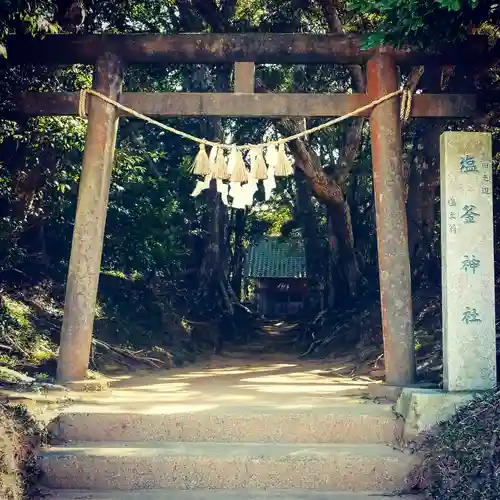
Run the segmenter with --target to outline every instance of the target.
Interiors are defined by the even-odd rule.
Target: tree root
[[[163,367],[165,363],[161,360],[150,356],[142,350],[136,351],[121,347],[114,346],[97,339],[92,339],[92,347],[93,345],[91,360],[95,367],[97,365],[95,361],[96,349],[103,349],[114,361],[127,367],[132,368],[133,364],[129,363],[128,361],[138,364],[144,364],[156,369]]]

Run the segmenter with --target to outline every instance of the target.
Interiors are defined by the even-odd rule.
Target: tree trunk
[[[246,218],[246,210],[235,210],[233,227],[234,233],[234,248],[230,266],[231,282],[231,287],[240,301],[241,299],[243,272],[244,254],[243,241]]]
[[[418,151],[412,160],[408,182],[408,193],[407,206],[409,249],[412,274],[412,283],[415,288],[421,286],[424,279],[430,279],[436,284],[440,282],[440,273],[438,267],[438,256],[435,249],[436,200],[439,181],[439,139],[444,127],[444,120],[428,119],[419,123],[419,130],[416,135],[421,138],[421,144],[416,140],[413,149]],[[426,70],[421,79],[422,84],[427,91],[439,93],[441,89],[441,73],[440,68],[431,68]]]
[[[359,282],[362,277],[357,261],[349,206],[345,199],[341,186],[331,177],[327,175],[321,167],[319,160],[313,149],[299,139],[288,144],[295,158],[295,164],[305,175],[316,197],[325,203],[332,231],[335,238],[338,255],[338,266],[345,281],[345,290],[348,297],[356,295]],[[292,120],[286,120],[288,131],[297,130],[297,123],[294,128]]]
[[[409,179],[409,188],[407,206],[407,212],[409,227],[409,248],[412,272],[412,282],[419,287],[424,277],[432,278],[435,273],[430,270],[434,267],[438,258],[435,249],[435,235],[437,190],[439,182],[438,153],[439,138],[442,128],[440,124],[434,123],[428,125],[423,135],[423,149],[414,157]],[[438,271],[436,283],[439,282],[440,275]]]
[[[339,288],[337,295],[340,297],[355,297],[357,293],[359,284],[362,279],[362,275],[358,265],[354,243],[354,239],[349,205],[346,200],[342,204],[328,205],[328,220],[336,245],[336,249],[338,256],[338,275],[340,279]]]
[[[200,271],[199,293],[203,301],[202,304],[212,311],[212,314],[218,317],[234,313],[233,305],[225,288],[225,277],[228,271],[229,251],[227,247],[228,215],[227,207],[222,202],[221,197],[216,188],[216,180],[211,180],[210,188],[206,190],[207,210],[207,215],[205,231],[204,253]],[[208,70],[203,85],[210,80],[215,80],[215,91],[228,91],[229,74],[226,68],[220,68],[213,79]],[[218,140],[222,140],[223,134],[220,117],[208,120],[208,135]]]
[[[206,238],[204,246],[204,251],[202,263],[200,270],[200,287],[203,288],[217,275],[220,267],[220,226],[219,222],[220,216],[220,206],[216,189],[216,181],[212,179],[210,187],[206,193],[207,208],[208,216],[206,220],[206,225],[205,230]]]
[[[312,194],[304,173],[297,168],[295,171],[296,193],[295,218],[298,222],[300,227],[305,247],[306,268],[307,276],[307,288],[306,311],[311,314],[317,313],[322,307],[322,296],[323,282],[322,278],[324,266],[322,257],[323,253],[318,233],[318,222],[311,196]]]

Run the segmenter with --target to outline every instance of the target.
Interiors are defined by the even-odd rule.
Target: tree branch
[[[221,13],[223,18],[226,19],[231,19],[235,15],[237,3],[237,0],[221,0]]]
[[[296,166],[301,169],[310,181],[314,194],[317,198],[329,205],[340,204],[344,204],[344,198],[342,190],[339,184],[322,169],[318,156],[314,152],[312,148],[299,138],[289,143],[289,147],[296,161]],[[292,135],[302,130],[302,125],[299,120],[289,119],[283,119],[277,125],[277,127],[283,135]]]
[[[228,18],[224,18],[221,11],[218,8],[214,0],[197,0],[193,2],[193,5],[206,22],[210,25],[214,32],[222,32],[227,31],[228,25]]]
[[[344,34],[344,30],[339,15],[339,5],[337,0],[318,0],[327,24],[329,31],[334,34]],[[348,67],[351,77],[353,90],[356,92],[366,92],[366,81],[362,66],[358,65],[350,65]]]
[[[343,33],[343,27],[338,14],[338,8],[337,4],[335,0],[319,0],[320,5],[324,16],[328,26],[329,31],[332,33]]]
[[[411,92],[415,92],[422,77],[425,69],[424,66],[413,67],[408,79],[407,84],[406,83],[406,88],[410,90]]]
[[[340,149],[340,160],[335,173],[336,181],[342,186],[345,182],[357,158],[360,149],[362,132],[365,121],[363,118],[356,118],[350,120],[345,126],[345,130],[343,139],[343,143]],[[344,30],[339,15],[339,4],[337,0],[318,0],[330,32],[336,34],[344,34]],[[351,78],[351,83],[352,87],[355,92],[366,93],[366,80],[363,68],[359,65],[350,65],[348,67]]]
[[[197,31],[201,29],[202,21],[193,11],[192,6],[185,0],[177,0],[176,6],[177,6],[179,13],[179,18],[177,21],[177,16],[171,16],[177,26],[177,31],[181,32],[186,31],[191,32],[189,31],[195,30]]]

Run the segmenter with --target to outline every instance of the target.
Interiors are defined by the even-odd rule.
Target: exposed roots
[[[157,357],[152,356],[151,351],[138,350],[134,351],[127,348],[109,344],[103,341],[93,338],[92,343],[91,363],[97,369],[99,364],[99,359],[103,357],[103,353],[105,353],[106,363],[113,362],[128,368],[133,368],[141,364],[157,369],[165,367],[165,359],[160,359]]]

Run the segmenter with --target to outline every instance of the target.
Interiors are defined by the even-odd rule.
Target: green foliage
[[[249,235],[254,237],[261,234],[272,235],[280,235],[284,225],[293,219],[293,214],[291,204],[285,204],[278,199],[271,199],[269,203],[264,203],[257,205],[251,212],[249,216]]]
[[[114,272],[104,272],[101,277],[99,285],[98,304],[99,311],[95,323],[95,334],[99,339],[122,345],[148,347],[152,347],[166,340],[168,332],[164,332],[164,326],[162,322],[161,310],[156,303],[154,293],[145,286],[144,281],[132,280],[125,276],[120,278]]]
[[[0,58],[7,58],[7,51],[4,42],[6,36],[13,31],[35,35],[39,33],[54,33],[58,32],[58,27],[56,23],[50,21],[49,18],[52,17],[54,9],[54,2],[47,0],[30,1],[26,0],[3,0],[0,5]]]
[[[12,324],[19,330],[29,331],[31,328],[29,317],[31,313],[30,309],[27,305],[20,302],[12,299],[8,297],[4,297],[3,304],[2,313],[9,317]]]
[[[0,364],[15,366],[22,357],[24,362],[37,364],[42,363],[53,358],[56,349],[54,345],[44,332],[37,329],[35,308],[19,298],[5,294],[2,297],[0,308],[0,344],[12,346],[18,357],[0,356]]]
[[[486,0],[354,0],[349,0],[348,8],[351,13],[356,13],[369,17],[375,26],[375,30],[366,37],[365,46],[371,47],[383,44],[398,46],[406,44],[419,47],[431,47],[447,42],[451,43],[466,36],[470,25],[476,25],[488,19],[494,10],[498,10],[498,6]]]
[[[121,118],[110,191],[102,264],[107,275],[101,282],[96,330],[105,339],[118,332],[117,341],[127,343],[152,342],[169,330],[161,320],[163,304],[169,314],[182,303],[185,310],[198,312],[197,293],[201,276],[190,271],[199,270],[210,234],[211,206],[204,195],[194,199],[190,195],[196,181],[187,171],[197,148],[191,143],[135,119]],[[45,117],[26,120],[11,115],[13,96],[22,91],[72,91],[91,86],[92,68],[82,65],[60,68],[30,67],[0,67],[0,225],[0,273],[15,272],[34,281],[54,276],[61,285],[64,281],[70,252],[86,130],[86,121],[71,117]],[[317,2],[302,0],[240,0],[233,2],[191,2],[171,0],[104,0],[85,2],[87,9],[84,30],[93,33],[154,32],[158,33],[239,31],[324,33],[328,25]],[[469,23],[485,17],[485,3],[424,0],[352,0],[349,13],[341,12],[349,33],[365,23],[375,28],[367,42],[413,43],[427,47],[447,37],[450,42],[464,35]],[[342,182],[350,210],[356,248],[365,274],[376,275],[377,256],[371,173],[371,157],[368,133],[365,126],[359,155],[352,170]],[[189,92],[230,91],[230,65],[176,65],[166,66],[130,66],[125,73],[124,91],[171,92],[181,90]],[[256,78],[271,92],[351,92],[352,85],[348,68],[329,65],[294,65],[269,64],[256,66]],[[265,204],[260,191],[258,204],[247,212],[243,246],[260,234],[291,234],[300,231],[295,204],[296,191],[293,180],[279,181],[275,196]],[[265,119],[246,120],[232,119],[215,120],[209,117],[201,119],[170,119],[165,122],[194,135],[250,143],[278,136],[276,122]],[[11,13],[2,19],[5,32],[43,32],[66,29],[57,23],[55,0],[26,1],[7,1]],[[335,179],[347,123],[308,137],[309,147],[317,154],[324,170]],[[232,272],[235,242],[234,215],[230,209],[227,219],[232,233],[220,235],[225,272]],[[315,201],[311,205],[322,243],[330,236],[324,205]],[[326,258],[321,258],[323,276],[329,276],[329,259],[342,271],[340,257],[321,243]],[[154,286],[159,298],[151,292],[152,275],[158,277],[162,284]],[[40,342],[33,357],[44,358],[44,343]],[[59,326],[62,297],[58,297],[58,319],[50,319]],[[44,327],[31,317],[31,331]],[[492,39],[496,32],[492,23],[488,25]],[[57,338],[58,327],[50,329],[52,337]],[[16,319],[14,331],[23,330]],[[112,274],[117,280],[107,289]],[[321,120],[307,120],[308,127]],[[209,307],[219,307],[214,299]]]
[[[193,144],[142,123],[122,118],[110,191],[102,266],[131,274],[157,272],[169,276],[181,270],[191,249],[185,243],[187,230],[198,235],[207,212],[203,198],[194,200],[189,196],[195,181],[186,171],[194,153]],[[86,123],[78,118],[58,117],[42,117],[24,122],[0,121],[0,198],[7,209],[0,225],[0,268],[22,265],[36,257],[63,271],[69,256]],[[186,29],[178,26],[177,1],[131,2],[106,0],[101,2],[87,2],[86,29],[95,32],[105,31],[122,33],[138,31],[166,32]],[[227,69],[176,65],[171,68],[150,67],[130,67],[125,76],[125,89],[135,91],[210,90],[213,84]],[[0,90],[3,103],[9,103],[13,94],[25,90],[70,90],[90,87],[92,68],[76,65],[69,68],[53,69],[34,67],[28,71],[11,68],[0,75],[5,84]],[[234,11],[224,22],[244,30],[250,25],[272,26],[272,31],[289,30],[298,23],[305,28],[309,17],[317,22],[317,13],[283,9],[275,1],[237,1]],[[348,80],[344,69],[335,70],[340,77],[332,80],[330,68],[302,67],[297,70],[271,65],[258,70],[271,89],[288,90],[294,87],[309,91],[320,88],[335,91]],[[247,237],[260,229],[255,226],[264,222],[272,232],[277,232],[290,216],[292,202],[289,193],[272,200],[273,210],[251,217]],[[223,120],[224,133],[245,142],[259,141],[270,129],[268,120]],[[55,24],[55,2],[47,0],[27,4],[16,2],[16,9],[28,19],[30,11],[44,13],[46,21]],[[170,120],[172,124],[196,135],[206,136],[211,126],[209,120]],[[192,26],[188,29],[211,29],[202,23],[199,15],[194,11],[181,21]],[[9,31],[20,31],[19,27],[10,18]],[[280,183],[278,194],[291,189]]]
[[[94,327],[94,338],[114,345],[132,349],[157,352],[164,355],[159,359],[176,360],[184,354],[181,347],[176,350],[172,346],[182,346],[190,338],[181,324],[182,311],[187,309],[179,288],[165,280],[161,283],[161,289],[169,293],[166,297],[159,298],[157,289],[149,286],[148,281],[136,274],[129,276],[117,271],[106,271],[100,275]],[[61,331],[64,305],[63,287],[55,280],[50,279],[35,286],[4,289],[1,296],[0,321],[0,353],[7,346],[11,347],[10,353],[0,355],[0,365],[35,376],[38,382],[55,376],[55,359],[58,348],[57,342]],[[100,369],[107,365],[107,360],[100,349],[95,349],[92,367]],[[39,365],[42,374],[33,373]],[[1,379],[7,378],[3,372]]]

